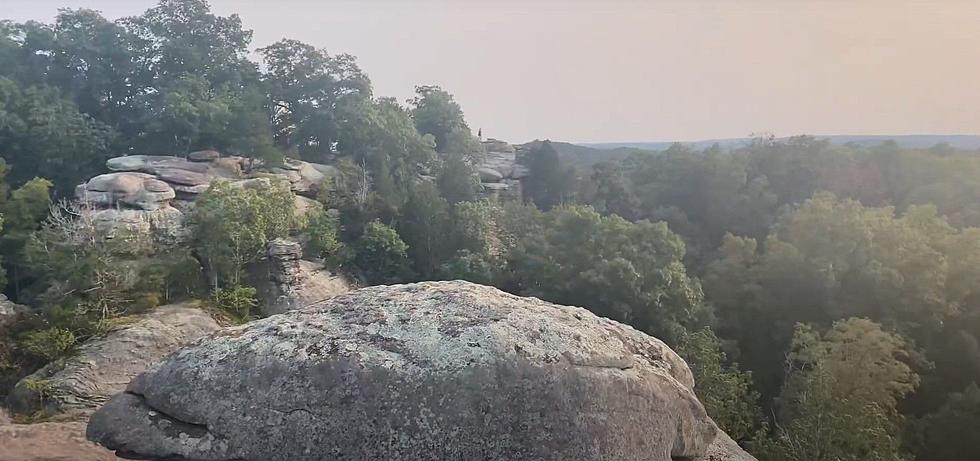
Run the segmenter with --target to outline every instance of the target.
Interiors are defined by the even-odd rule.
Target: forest
[[[888,142],[875,146],[835,145],[805,135],[782,140],[763,135],[743,147],[694,149],[678,143],[663,151],[640,151],[587,164],[568,161],[549,140],[528,143],[523,159],[528,171],[519,200],[487,199],[475,172],[487,153],[451,94],[439,86],[421,85],[407,102],[377,95],[353,55],[335,54],[289,38],[254,50],[251,33],[237,16],[216,16],[204,0],[163,0],[141,15],[112,21],[93,10],[62,10],[53,23],[0,21],[0,249],[4,295],[36,311],[0,334],[0,396],[24,376],[135,312],[179,298],[204,298],[239,322],[254,316],[254,293],[241,274],[271,239],[304,233],[314,254],[362,285],[463,279],[562,304],[578,305],[663,339],[691,364],[701,401],[722,428],[758,458],[775,461],[904,460],[943,461],[980,459],[980,447],[971,439],[980,418],[980,153],[949,148],[910,149]],[[154,265],[136,269],[117,263],[114,254],[152,251],[90,238],[91,226],[68,226],[85,215],[71,200],[77,185],[102,172],[107,159],[130,154],[177,155],[208,149],[242,156],[272,166],[292,158],[337,166],[343,177],[316,195],[323,210],[300,219],[292,214],[289,194],[278,186],[256,190],[214,185],[199,198],[189,218],[189,244],[171,248]]]

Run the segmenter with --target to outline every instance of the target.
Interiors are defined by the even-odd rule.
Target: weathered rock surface
[[[94,206],[109,207],[119,206],[136,208],[144,210],[155,210],[169,206],[170,201],[175,198],[175,191],[170,185],[149,174],[134,172],[119,172],[100,175],[92,178],[85,184],[76,187],[76,197],[81,201],[90,203]]]
[[[29,311],[29,307],[17,304],[11,301],[4,295],[0,292],[0,327],[4,326],[14,321],[18,315]]]
[[[714,440],[709,446],[707,452],[702,456],[697,457],[692,461],[757,461],[756,458],[749,454],[725,433],[719,430],[718,434]]]
[[[85,414],[93,411],[113,395],[123,391],[130,380],[180,347],[218,329],[218,325],[205,311],[184,305],[169,305],[157,308],[137,322],[114,331],[104,337],[85,343],[76,354],[62,362],[51,363],[18,383],[7,399],[8,406],[15,412],[30,414],[42,409],[48,414],[64,413]],[[47,384],[43,399],[34,391],[27,389],[28,380],[42,380]]]
[[[125,456],[173,460],[588,460],[657,461],[704,456],[717,430],[692,392],[693,378],[685,362],[662,342],[624,325],[595,316],[584,309],[556,305],[465,282],[432,282],[406,285],[370,287],[343,295],[324,303],[232,328],[173,354],[159,366],[135,378],[128,388],[93,415],[86,435]]]
[[[495,183],[501,181],[505,176],[497,170],[492,168],[486,167],[482,167],[478,169],[478,173],[480,177],[481,182],[488,183]]]
[[[210,162],[215,160],[221,157],[220,152],[213,150],[205,150],[201,151],[192,152],[188,154],[188,160],[196,162]]]
[[[484,161],[478,171],[485,195],[509,199],[519,199],[521,195],[521,186],[520,179],[528,175],[528,169],[521,163],[522,153],[506,142],[490,138],[482,143],[487,151]]]
[[[156,210],[126,209],[109,208],[94,211],[92,216],[95,226],[99,233],[109,239],[116,238],[144,239],[165,244],[172,244],[181,240],[185,231],[183,224],[184,220],[184,214],[174,207],[168,206]]]
[[[262,314],[267,316],[281,313],[319,302],[350,291],[350,284],[344,277],[331,273],[320,264],[310,261],[302,260],[302,248],[298,242],[282,239],[278,239],[269,243],[267,259],[255,267],[253,277],[253,284],[257,287]]]

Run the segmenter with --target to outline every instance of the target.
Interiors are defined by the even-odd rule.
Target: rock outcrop
[[[269,243],[266,259],[253,267],[253,284],[257,287],[262,314],[266,316],[285,312],[319,302],[350,291],[350,285],[344,277],[331,273],[321,264],[302,259],[302,249],[300,243],[284,239],[277,239]]]
[[[718,432],[692,391],[693,378],[685,362],[663,342],[581,308],[554,305],[534,298],[520,298],[489,287],[458,281],[370,287],[333,298],[326,302],[229,329],[173,354],[159,366],[135,378],[128,387],[93,415],[86,435],[123,456],[162,460],[446,460],[584,460],[663,461],[704,457]]]
[[[171,156],[136,155],[117,157],[108,160],[106,166],[113,172],[97,176],[76,188],[76,197],[95,210],[95,219],[101,233],[110,238],[122,235],[148,236],[157,241],[170,244],[179,242],[183,236],[184,211],[191,207],[194,199],[209,188],[212,181],[220,178],[247,187],[255,182],[276,179],[286,179],[294,193],[308,196],[297,195],[297,210],[302,213],[311,206],[309,198],[314,197],[323,183],[340,175],[339,170],[332,166],[289,159],[280,167],[266,168],[253,165],[252,161],[238,156],[223,156],[216,151],[208,150],[189,153],[187,159]]]
[[[724,432],[719,430],[717,435],[713,442],[709,445],[707,452],[703,455],[695,458],[693,461],[757,461],[757,459],[743,449],[732,439]]]
[[[25,306],[17,304],[11,301],[4,295],[0,292],[0,327],[3,327],[11,323],[22,313],[28,312],[29,308]]]
[[[521,179],[527,176],[528,170],[521,162],[521,153],[517,151],[515,147],[503,141],[490,138],[483,142],[486,152],[486,156],[483,163],[478,170],[482,188],[486,195],[510,198],[521,198]]]
[[[40,410],[47,414],[68,413],[84,415],[93,411],[113,395],[123,391],[130,380],[180,347],[218,329],[218,324],[203,310],[183,305],[169,305],[156,308],[136,322],[111,332],[104,337],[85,343],[75,355],[63,361],[51,363],[19,382],[7,399],[8,407],[18,413],[31,414]],[[28,382],[42,383],[43,395],[36,389],[29,389]]]

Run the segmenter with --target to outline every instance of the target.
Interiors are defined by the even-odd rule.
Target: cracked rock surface
[[[135,322],[110,332],[104,337],[86,342],[73,357],[51,363],[19,382],[7,399],[8,407],[19,413],[30,414],[43,409],[47,414],[68,413],[84,415],[92,412],[112,396],[124,390],[131,379],[182,346],[218,329],[218,324],[205,312],[197,308],[176,304],[158,307]],[[26,384],[32,380],[46,382],[43,398]]]
[[[158,366],[140,375],[90,419],[87,437],[127,457],[162,460],[584,460],[663,461],[704,456],[718,431],[692,392],[693,378],[685,362],[661,341],[582,309],[514,296],[490,287],[457,281],[370,287],[335,297],[329,301],[226,330],[175,353]]]

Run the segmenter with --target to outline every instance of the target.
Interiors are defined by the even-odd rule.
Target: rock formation
[[[521,188],[520,179],[528,175],[528,170],[520,161],[520,153],[511,145],[505,142],[491,138],[483,142],[486,152],[485,160],[478,170],[482,188],[486,195],[510,198],[521,198]]]
[[[330,273],[322,264],[302,259],[302,248],[298,242],[282,239],[278,239],[270,242],[266,259],[253,268],[253,284],[257,287],[262,313],[267,316],[281,313],[322,301],[350,291],[350,286],[344,277]]]
[[[6,326],[14,321],[18,315],[28,311],[28,307],[11,302],[6,296],[0,293],[0,327]]]
[[[123,391],[131,379],[180,347],[218,329],[218,325],[205,311],[180,304],[157,307],[138,321],[114,331],[103,337],[85,343],[75,355],[63,361],[53,362],[20,381],[7,398],[8,407],[17,413],[31,414],[41,410],[46,414],[66,413],[83,414],[93,411],[115,394]],[[37,389],[29,389],[28,382],[43,382],[43,396]]]
[[[710,450],[727,454],[730,450],[692,391],[693,377],[685,362],[661,341],[580,308],[554,305],[534,298],[520,298],[489,287],[459,281],[371,287],[336,297],[329,301],[233,328],[172,354],[163,364],[135,378],[126,389],[91,417],[87,436],[125,456],[162,460],[316,460],[329,459],[625,460],[713,459]]]
[[[707,452],[703,455],[695,458],[691,461],[757,461],[755,457],[748,453],[724,432],[719,430],[717,435],[714,440],[709,446]]]

